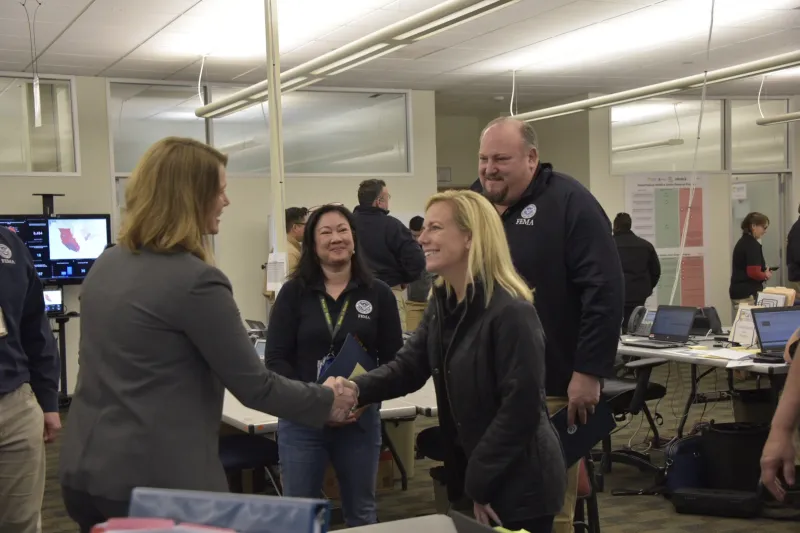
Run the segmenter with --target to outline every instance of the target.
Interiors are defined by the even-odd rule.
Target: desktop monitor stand
[[[34,193],[33,196],[42,196],[42,202],[43,214],[48,217],[54,215],[54,196],[62,197],[66,195],[62,193]]]

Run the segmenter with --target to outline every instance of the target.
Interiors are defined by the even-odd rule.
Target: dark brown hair
[[[761,226],[765,228],[769,226],[770,222],[768,217],[762,213],[756,212],[751,212],[746,215],[742,221],[741,226],[743,233],[752,234],[752,226]]]

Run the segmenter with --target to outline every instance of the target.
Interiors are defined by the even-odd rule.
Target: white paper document
[[[756,345],[757,339],[755,328],[752,316],[752,309],[757,306],[751,306],[747,304],[740,304],[729,337],[730,342],[738,343],[740,346],[749,347]]]
[[[286,279],[287,273],[287,257],[286,253],[269,253],[266,274],[266,290],[271,291],[278,292]]]

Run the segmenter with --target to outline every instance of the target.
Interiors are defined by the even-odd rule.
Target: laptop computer
[[[451,510],[447,513],[454,525],[457,533],[496,533],[492,527],[482,524],[470,517],[457,511]]]
[[[785,348],[792,335],[800,326],[800,307],[785,307],[783,308],[752,308],[752,315],[760,350],[759,357],[774,358],[782,362]]]
[[[688,342],[691,329],[697,309],[693,307],[660,305],[657,309],[648,340],[640,341],[622,341],[627,345],[656,349],[673,348],[683,346]]]
[[[62,315],[64,314],[63,289],[61,288],[48,288],[43,290],[43,294],[46,312],[48,317]]]

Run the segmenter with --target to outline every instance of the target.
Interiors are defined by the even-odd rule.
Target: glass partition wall
[[[785,114],[788,110],[788,99],[739,99],[709,99],[705,103],[699,148],[697,154],[697,169],[701,172],[720,172],[730,175],[730,195],[725,201],[730,203],[731,223],[731,248],[741,235],[740,222],[748,212],[757,211],[767,214],[771,221],[770,229],[762,240],[767,266],[781,266],[785,259],[785,237],[794,218],[795,209],[787,209],[791,193],[788,186],[791,182],[787,125],[758,126],[755,121],[758,117]],[[700,107],[699,98],[653,98],[611,108],[611,171],[614,176],[627,176],[663,172],[689,172],[692,168]],[[672,281],[665,278],[657,288],[658,300],[663,303],[661,296],[671,292]],[[781,268],[768,284],[785,285],[786,268]],[[666,253],[661,262],[668,265],[675,258]]]

